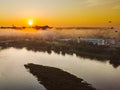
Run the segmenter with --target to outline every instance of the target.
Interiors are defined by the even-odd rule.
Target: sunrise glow
[[[28,23],[29,26],[32,26],[33,24],[33,20],[29,20]]]
[[[118,0],[65,0],[29,0],[29,2],[26,0],[0,0],[0,11],[2,12],[0,15],[0,25],[9,25],[14,24],[20,26],[24,26],[27,24],[27,25],[31,26],[35,24],[35,25],[39,25],[39,24],[43,25],[58,26],[101,26],[115,25],[119,25],[120,21],[120,19],[118,18],[120,15],[120,1]],[[110,24],[109,25],[108,21],[112,21],[112,23]],[[34,17],[34,23],[33,20],[28,20],[31,19]],[[26,23],[26,19],[27,19],[27,23]]]

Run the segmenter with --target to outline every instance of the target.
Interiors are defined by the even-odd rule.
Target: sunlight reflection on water
[[[0,89],[3,90],[15,89],[16,90],[20,89],[25,90],[38,90],[38,88],[41,90],[43,90],[43,86],[39,85],[37,79],[27,72],[27,71],[24,67],[25,64],[31,63],[48,66],[56,67],[62,69],[79,77],[80,78],[82,78],[89,83],[93,85],[93,87],[94,87],[101,90],[116,90],[120,89],[119,82],[120,84],[120,67],[116,68],[115,68],[107,62],[101,62],[94,60],[86,59],[79,57],[78,57],[75,55],[71,56],[66,54],[65,56],[59,55],[53,52],[50,54],[49,54],[46,52],[37,52],[29,51],[24,48],[23,49],[7,48],[9,49],[0,50],[0,64],[1,62],[0,69]]]

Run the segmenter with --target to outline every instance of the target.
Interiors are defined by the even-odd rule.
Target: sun
[[[28,20],[28,25],[31,26],[33,25],[33,20]]]

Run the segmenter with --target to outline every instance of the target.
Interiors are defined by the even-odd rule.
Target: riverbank
[[[29,69],[29,72],[32,74],[38,79],[39,83],[44,85],[47,90],[97,90],[94,88],[89,84],[82,79],[79,78],[71,74],[60,69],[46,66],[31,64],[27,64],[29,65],[24,65],[26,69]]]
[[[71,55],[76,54],[76,56],[86,58],[95,59],[100,61],[104,61],[109,60],[111,64],[115,67],[118,67],[120,64],[120,58],[119,56],[120,52],[120,48],[113,48],[101,46],[94,45],[90,43],[83,42],[79,44],[73,41],[63,42],[53,41],[49,41],[33,39],[29,40],[30,39],[24,39],[12,40],[8,39],[10,40],[3,39],[5,40],[0,40],[0,43],[1,49],[12,47],[19,48],[24,48],[24,47],[28,49],[29,50],[37,51],[48,52],[50,55],[53,50],[55,53],[64,55],[67,54]]]

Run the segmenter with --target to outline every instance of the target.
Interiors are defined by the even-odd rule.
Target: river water
[[[53,51],[50,55],[46,52],[39,52],[29,51],[25,48],[21,49],[12,48],[8,48],[6,49],[1,49],[0,52],[0,90],[45,90],[44,86],[40,85],[36,77],[35,77],[26,70],[24,66],[25,64],[32,63],[46,66],[50,66],[59,68],[68,72],[78,77],[83,79],[99,90],[120,90],[120,67],[115,68],[108,62],[110,61],[101,62],[97,60],[93,60],[85,58],[79,57],[78,58],[75,54],[73,55],[67,55],[67,53],[64,57],[62,54],[57,54],[54,52]]]

